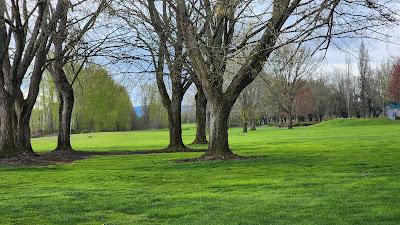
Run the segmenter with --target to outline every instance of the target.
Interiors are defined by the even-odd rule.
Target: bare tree
[[[33,108],[39,92],[39,87],[43,72],[50,41],[49,34],[58,18],[58,12],[51,14],[49,11],[49,4],[46,0],[33,3],[26,0],[20,1],[10,1],[0,0],[0,37],[1,35],[0,93],[0,157],[16,155],[23,153],[33,153],[30,141],[30,131],[29,122]],[[23,79],[30,75],[28,96],[25,99],[22,90]]]
[[[179,24],[184,33],[183,37],[189,52],[190,60],[200,81],[211,107],[210,130],[210,141],[209,148],[205,156],[211,158],[230,158],[235,157],[229,149],[228,138],[228,117],[232,107],[243,89],[252,82],[260,72],[272,52],[279,47],[288,43],[297,43],[309,40],[322,40],[316,48],[326,48],[330,45],[332,38],[338,36],[366,29],[372,30],[394,21],[395,11],[391,9],[389,5],[381,5],[371,1],[353,1],[327,0],[321,1],[279,0],[263,3],[256,1],[230,1],[226,0],[210,1],[188,1],[178,0],[176,6],[172,6],[176,11],[179,19]],[[245,47],[251,48],[240,69],[236,71],[234,77],[224,91],[224,76],[228,59]],[[248,31],[243,39],[239,39],[237,33],[244,26]],[[192,11],[196,12],[196,16],[190,15]],[[279,37],[283,40],[278,43]],[[251,29],[247,28],[252,23]]]
[[[272,79],[267,77],[264,80],[267,86],[267,90],[270,90],[275,97],[282,111],[288,115],[288,127],[290,130],[293,126],[293,114],[295,99],[303,90],[306,84],[306,78],[311,77],[318,69],[320,60],[316,58],[312,57],[312,53],[310,50],[302,48],[298,49],[289,45],[276,50],[273,54],[267,68],[271,69],[265,73],[268,76],[272,77]]]
[[[103,41],[99,38],[98,43],[86,50],[86,52],[78,51],[77,48],[84,49],[82,44],[84,36],[94,25],[100,13],[106,9],[107,5],[107,0],[99,1],[98,5],[93,12],[86,12],[82,15],[76,16],[69,18],[69,14],[73,14],[72,9],[85,4],[95,4],[89,0],[80,1],[75,4],[69,0],[60,0],[56,6],[56,11],[60,13],[60,18],[56,25],[55,31],[50,34],[53,41],[54,53],[49,55],[50,65],[46,68],[49,70],[57,89],[59,96],[59,126],[57,146],[55,150],[63,152],[69,152],[73,151],[70,140],[71,124],[72,113],[74,104],[74,95],[73,86],[81,70],[89,57],[97,52]],[[70,64],[74,72],[73,77],[69,79],[65,71],[65,65]],[[78,68],[75,68],[75,64],[78,64]]]
[[[369,95],[370,89],[370,80],[371,72],[369,54],[364,42],[362,42],[360,46],[359,53],[358,64],[360,76],[360,89],[361,111],[361,116],[365,118],[366,116],[370,117],[371,113],[371,100]]]
[[[171,151],[183,151],[187,149],[182,140],[181,115],[182,101],[185,93],[192,84],[192,80],[189,73],[185,68],[185,63],[187,54],[183,44],[183,36],[182,29],[176,25],[177,17],[167,3],[167,1],[142,0],[140,1],[120,1],[116,6],[117,15],[124,20],[129,27],[134,30],[136,41],[141,43],[138,47],[139,51],[145,51],[150,53],[151,62],[151,66],[156,71],[145,71],[148,72],[155,72],[155,77],[158,88],[163,104],[167,111],[168,115],[170,141],[166,150]],[[167,89],[171,87],[170,91]]]

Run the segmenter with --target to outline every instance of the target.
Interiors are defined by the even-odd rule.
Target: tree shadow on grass
[[[169,150],[162,149],[160,150],[145,150],[123,151],[74,151],[70,152],[65,151],[55,152],[56,151],[45,153],[24,154],[13,157],[0,159],[0,166],[31,167],[36,167],[52,165],[59,164],[70,163],[75,161],[89,158],[95,156],[107,156],[130,155],[157,154],[178,153]],[[184,151],[179,152],[204,152],[207,150],[201,149],[187,149]]]

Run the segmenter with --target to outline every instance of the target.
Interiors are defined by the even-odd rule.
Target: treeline
[[[75,95],[75,102],[72,115],[71,127],[72,133],[112,131],[124,131],[134,129],[136,118],[130,98],[125,88],[114,81],[107,71],[98,66],[89,66],[81,71],[78,79],[73,87]],[[32,112],[31,125],[31,131],[34,136],[38,136],[57,133],[58,129],[58,116],[59,96],[55,88],[54,83],[49,74],[45,74],[41,83],[38,100]],[[68,75],[72,80],[71,74]]]
[[[352,62],[351,58],[347,56],[345,68],[336,68],[328,72],[321,69],[323,65],[319,59],[311,55],[307,49],[295,49],[289,46],[275,52],[274,58],[279,60],[267,64],[266,68],[255,81],[243,91],[239,97],[232,112],[230,124],[236,126],[242,125],[245,132],[249,124],[253,130],[256,124],[273,124],[281,126],[307,125],[331,118],[344,118],[355,117],[362,118],[386,116],[386,106],[391,103],[398,103],[400,98],[400,62],[395,59],[391,61],[386,60],[372,68],[370,57],[366,45],[362,43],[359,50],[359,55],[356,62]],[[354,64],[358,65],[358,70],[354,69]]]

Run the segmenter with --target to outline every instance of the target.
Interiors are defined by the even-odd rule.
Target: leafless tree
[[[312,52],[308,49],[303,48],[297,49],[290,45],[287,45],[275,51],[272,56],[266,68],[270,70],[263,74],[268,75],[264,80],[268,89],[275,97],[282,111],[288,115],[288,127],[290,130],[293,126],[293,114],[295,99],[303,90],[306,84],[306,79],[314,75],[319,68],[320,60],[312,56]]]
[[[189,73],[185,68],[185,64],[187,53],[183,44],[183,36],[182,29],[176,25],[177,17],[174,12],[168,5],[167,1],[142,0],[140,1],[119,1],[116,5],[116,15],[123,19],[135,34],[135,40],[142,44],[138,47],[139,51],[147,51],[150,55],[151,68],[154,68],[155,76],[156,81],[162,102],[168,113],[169,131],[170,142],[166,150],[171,151],[181,151],[187,149],[182,140],[181,115],[181,106],[184,94],[192,84],[192,80]],[[170,91],[167,89],[171,87]]]
[[[81,70],[89,57],[100,51],[100,47],[103,42],[103,38],[97,38],[97,43],[93,44],[89,48],[83,45],[85,34],[92,29],[100,13],[105,10],[108,4],[107,0],[98,1],[98,3],[87,0],[72,2],[69,0],[59,0],[53,13],[60,12],[60,18],[56,24],[55,28],[51,35],[53,42],[52,52],[47,56],[50,62],[47,68],[49,70],[57,89],[59,96],[59,127],[56,151],[69,152],[73,151],[70,140],[70,132],[72,114],[74,103],[74,95],[73,86]],[[66,65],[70,65],[73,71],[73,77],[69,79],[65,71]],[[73,12],[81,7],[86,9],[90,6],[94,11],[85,10],[87,11],[80,10],[81,14]],[[82,51],[83,48],[87,51]]]
[[[189,52],[189,58],[201,82],[211,108],[210,131],[210,143],[206,156],[212,158],[229,158],[234,157],[228,146],[228,119],[230,110],[243,89],[252,82],[260,72],[272,52],[279,47],[288,43],[296,43],[314,40],[318,42],[316,49],[323,49],[329,47],[333,37],[346,36],[350,33],[366,35],[363,30],[377,31],[376,29],[396,20],[392,16],[396,11],[389,5],[384,5],[371,1],[350,1],[330,0],[312,1],[290,0],[278,0],[262,2],[256,1],[230,1],[226,0],[208,1],[188,1],[178,0],[176,6],[172,5],[181,19],[179,24],[184,33],[183,37]],[[251,48],[242,66],[235,74],[228,86],[224,90],[224,76],[228,59],[244,48]],[[238,32],[243,33],[243,26],[247,30],[245,38],[239,39]],[[196,11],[196,16],[189,14]],[[385,0],[385,4],[390,2]]]
[[[360,75],[360,89],[361,111],[361,116],[365,118],[366,117],[370,117],[371,113],[371,104],[370,91],[371,87],[370,85],[371,75],[371,71],[369,54],[364,42],[362,42],[360,46],[358,62],[359,71]]]
[[[41,1],[13,0],[8,1],[0,0],[0,37],[1,35],[0,81],[0,157],[16,155],[23,153],[33,153],[30,141],[30,131],[29,122],[32,110],[36,101],[39,91],[39,87],[43,72],[47,54],[51,41],[49,35],[59,17],[59,12],[51,13],[49,10],[49,2],[45,0]],[[22,91],[22,87],[23,79],[29,77],[29,89],[27,97],[25,98]]]

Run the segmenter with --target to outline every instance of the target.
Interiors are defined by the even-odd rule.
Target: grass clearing
[[[381,119],[377,120],[350,119],[346,120],[333,120],[309,127],[299,127],[292,130],[272,127],[260,127],[257,131],[243,134],[239,128],[230,128],[230,143],[234,153],[246,156],[260,156],[260,158],[241,161],[179,163],[172,163],[177,159],[200,156],[202,153],[182,153],[94,157],[69,164],[35,168],[0,167],[0,224],[305,224],[400,224],[400,123]],[[73,147],[86,151],[139,150],[152,150],[167,147],[168,130],[113,133],[81,134],[72,136]],[[50,151],[55,147],[56,137],[33,139],[33,148],[40,152]],[[183,138],[187,145],[194,139],[195,125],[185,125]],[[188,146],[196,148],[205,148],[205,146]]]

